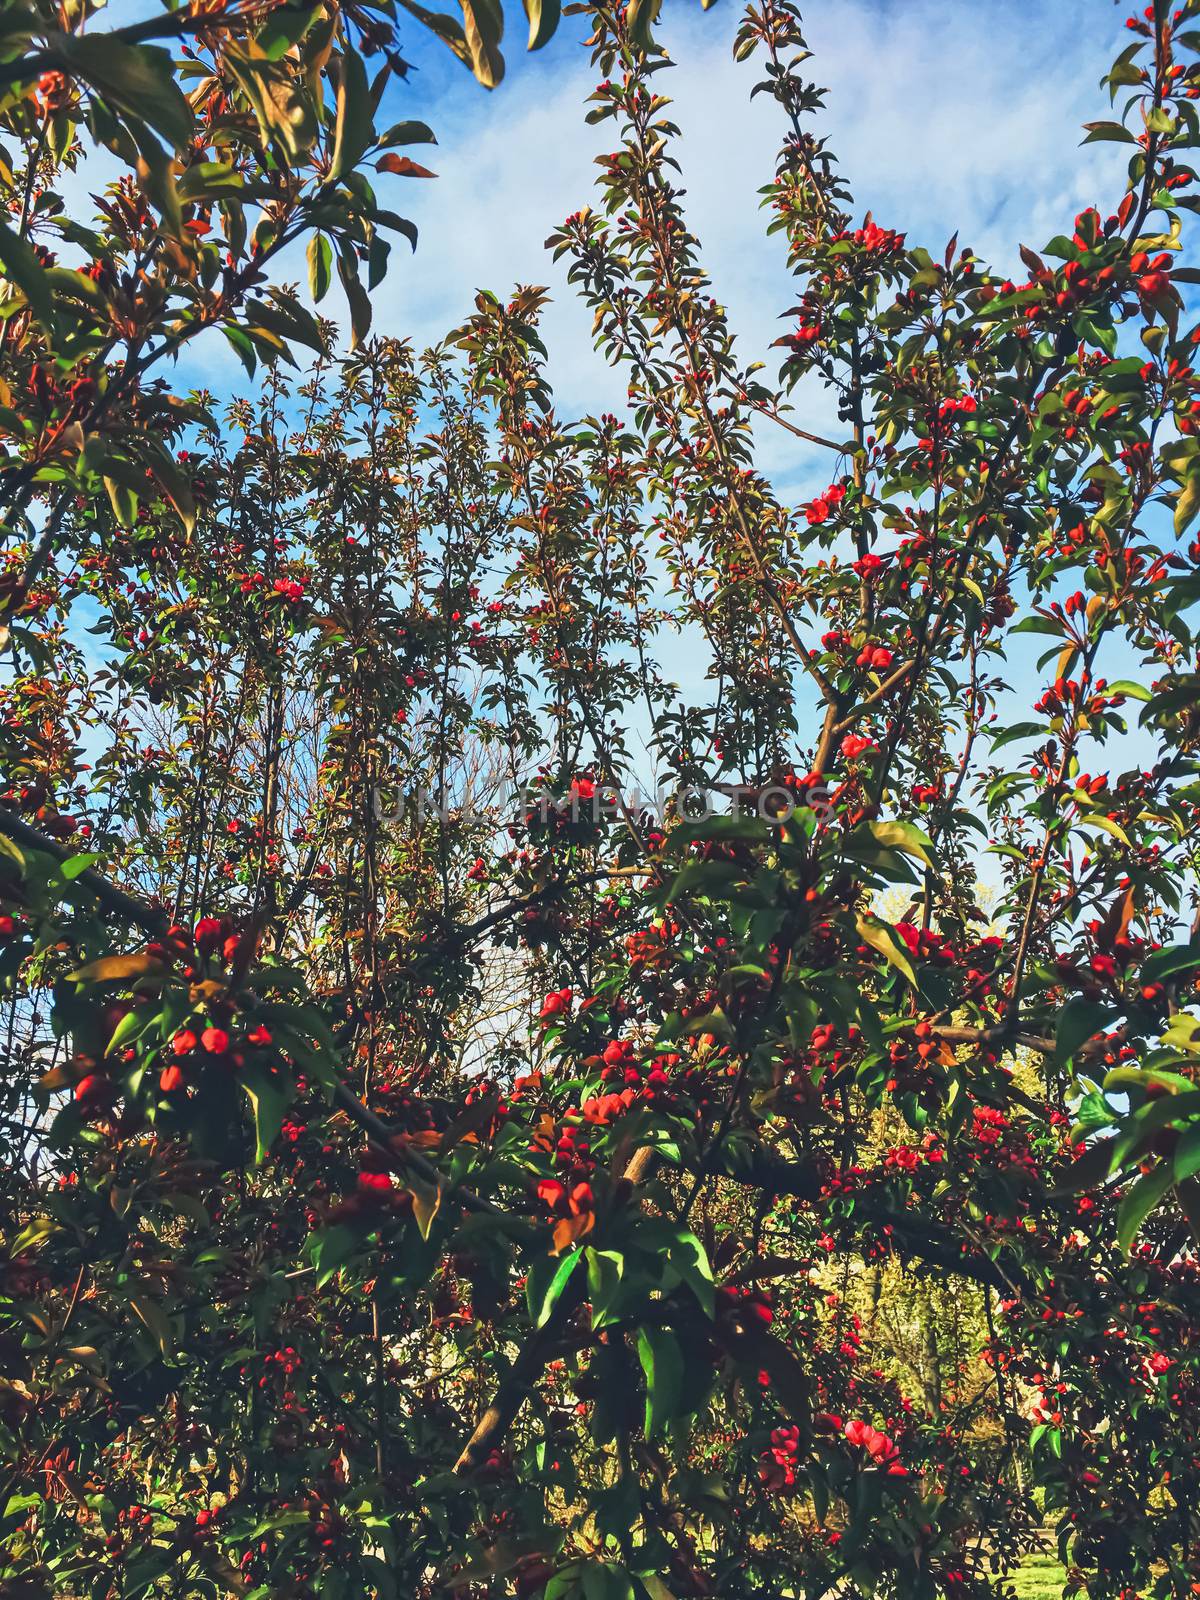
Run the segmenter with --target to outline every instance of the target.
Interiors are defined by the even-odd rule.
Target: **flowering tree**
[[[934,254],[856,212],[822,138],[798,15],[785,0],[748,8],[734,46],[781,108],[785,137],[767,202],[797,284],[777,383],[736,347],[682,212],[647,8],[588,7],[599,82],[588,117],[616,128],[598,203],[554,233],[607,356],[629,374],[628,416],[560,418],[544,374],[537,288],[490,297],[440,350],[367,339],[358,262],[378,272],[380,212],[358,162],[411,172],[366,120],[361,46],[393,50],[387,21],[350,8],[168,14],[196,43],[184,77],[143,42],[138,96],[105,78],[104,54],[18,21],[8,124],[21,143],[4,342],[12,670],[3,686],[0,967],[6,987],[0,1307],[0,1570],[12,1595],[529,1596],[547,1600],[996,1593],[1049,1515],[1072,1583],[1099,1598],[1188,1594],[1199,1581],[1200,1369],[1196,673],[1198,446],[1183,244],[1200,89],[1197,0],[1136,15],[1107,83],[1118,109],[1087,136],[1130,146],[1125,192],[1077,217],[1009,282],[955,242]],[[267,373],[254,401],[174,400],[147,367],[210,324]],[[83,114],[138,174],[109,193],[102,233],[69,219],[45,173],[73,159]],[[266,271],[275,249],[308,230],[314,291],[339,263],[359,342],[350,355]],[[755,429],[783,428],[819,467],[808,502],[788,506],[754,464]],[[1024,633],[1045,643],[1035,705],[1006,687]],[[793,401],[832,389],[844,437],[801,428]],[[704,657],[710,694],[688,702],[667,676],[680,647]],[[47,263],[37,236],[52,226],[92,260],[87,273]],[[640,741],[671,799],[653,809],[638,795]],[[280,365],[298,339],[317,359],[293,384]],[[487,28],[476,8],[462,33],[478,69]]]

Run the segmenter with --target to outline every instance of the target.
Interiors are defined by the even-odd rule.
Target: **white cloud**
[[[1080,122],[1106,114],[1098,79],[1123,40],[1101,0],[1075,5],[988,0],[968,6],[937,0],[881,4],[876,0],[823,0],[805,11],[813,77],[830,88],[823,125],[861,209],[939,252],[952,234],[1004,268],[1018,271],[1017,241],[1042,244],[1088,202],[1116,200],[1122,184],[1121,161],[1111,145],[1079,148]],[[514,60],[510,78],[491,96],[433,72],[427,101],[419,73],[405,96],[405,115],[423,115],[438,128],[437,183],[407,182],[388,200],[419,222],[422,242],[414,258],[399,245],[388,278],[374,296],[377,327],[427,343],[468,314],[475,288],[485,286],[503,294],[517,281],[548,284],[555,299],[544,324],[556,392],[564,412],[620,407],[625,385],[591,350],[590,317],[542,247],[544,237],[565,214],[592,200],[596,154],[612,147],[613,124],[585,125],[582,106],[596,75],[565,38],[536,63]],[[662,37],[678,65],[655,84],[673,98],[689,220],[702,242],[704,260],[748,358],[776,360],[769,347],[793,298],[780,240],[766,240],[757,189],[770,178],[784,127],[778,109],[765,95],[749,100],[757,63],[736,66],[729,55],[738,8],[720,6],[705,14],[679,4],[668,6]],[[787,479],[816,458],[774,430],[764,463]],[[835,429],[819,395],[805,398],[803,421]]]
[[[1097,81],[1124,39],[1102,0],[976,0],[820,0],[806,8],[811,75],[830,89],[818,130],[828,135],[859,206],[937,253],[955,230],[985,258],[1016,272],[1016,242],[1043,243],[1087,203],[1116,199],[1122,180],[1120,153],[1110,144],[1079,149],[1080,122],[1105,114],[1107,98]],[[395,116],[422,117],[436,128],[440,144],[412,152],[440,174],[435,182],[380,178],[383,202],[415,220],[422,236],[415,256],[397,235],[387,278],[373,294],[376,330],[411,337],[420,346],[437,340],[468,315],[479,286],[504,294],[517,282],[546,284],[553,297],[544,325],[552,378],[563,413],[621,408],[627,380],[592,351],[589,314],[566,281],[566,262],[552,263],[542,241],[563,216],[594,199],[595,156],[613,146],[614,124],[585,125],[583,104],[597,76],[567,27],[538,57],[524,56],[519,37],[508,40],[509,77],[489,96],[429,37],[410,38],[419,70],[391,97]],[[784,122],[767,95],[749,99],[759,63],[733,64],[730,47],[740,8],[734,0],[708,12],[671,0],[660,34],[677,65],[655,81],[673,100],[687,210],[717,295],[727,306],[745,358],[777,363],[770,346],[794,297],[780,240],[768,240],[757,191],[771,176]],[[824,471],[820,456],[768,425],[762,432],[763,464],[787,487]],[[181,378],[226,390],[244,388],[244,375],[224,340],[208,338],[189,351]],[[820,392],[802,395],[800,421],[835,434],[840,430]],[[296,250],[281,275],[303,278],[303,260]],[[321,308],[341,318],[340,289]]]
[[[1113,145],[1078,147],[1080,122],[1106,113],[1098,79],[1123,41],[1111,7],[1099,0],[903,0],[816,0],[805,9],[813,78],[830,88],[819,130],[828,134],[861,208],[937,251],[955,230],[986,257],[1016,271],[1015,241],[1042,243],[1087,203],[1117,194],[1122,157]],[[591,351],[590,316],[542,247],[545,236],[567,213],[594,199],[595,155],[612,147],[614,124],[585,125],[583,104],[597,77],[568,23],[546,51],[530,58],[510,35],[508,79],[489,96],[421,29],[407,40],[420,70],[390,96],[395,116],[423,117],[435,127],[440,143],[412,152],[440,173],[436,182],[380,178],[385,203],[416,220],[422,235],[415,257],[397,235],[388,277],[373,295],[377,330],[432,343],[468,315],[478,286],[504,293],[516,282],[547,283],[554,297],[544,327],[560,406],[566,413],[621,407],[626,381]],[[746,357],[776,362],[770,346],[793,299],[781,242],[766,240],[757,189],[771,178],[783,120],[768,96],[749,97],[759,64],[734,65],[730,48],[741,6],[729,0],[708,11],[670,0],[660,34],[678,65],[655,84],[673,98],[687,208],[718,297],[727,305]],[[246,386],[240,364],[223,339],[207,337],[188,349],[176,381],[209,384],[222,393]],[[764,433],[764,465],[790,478],[818,457],[774,430]],[[108,171],[101,153],[68,186],[77,193],[100,188]],[[804,397],[805,422],[838,432],[819,395]],[[284,276],[305,276],[300,250],[281,265]],[[321,308],[342,317],[340,289]]]

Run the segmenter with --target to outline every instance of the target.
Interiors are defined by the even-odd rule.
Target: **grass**
[[[1053,1553],[1037,1553],[1027,1557],[1011,1578],[1019,1600],[1059,1600],[1066,1575],[1063,1567]]]

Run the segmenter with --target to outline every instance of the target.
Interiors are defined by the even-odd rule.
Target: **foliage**
[[[363,55],[395,52],[389,13],[352,8],[180,11],[104,38],[10,9],[8,209],[3,363],[11,671],[3,686],[0,962],[7,1008],[0,1195],[0,1569],[13,1594],[680,1598],[1002,1593],[1050,1514],[1070,1586],[1103,1600],[1188,1593],[1200,1581],[1192,1510],[1200,1487],[1200,1368],[1196,638],[1200,448],[1183,252],[1199,126],[1198,0],[1136,16],[1107,84],[1119,109],[1088,136],[1129,145],[1128,188],[1002,277],[953,240],[936,254],[854,212],[830,149],[809,127],[821,106],[795,10],[773,0],[746,11],[734,46],[782,111],[786,134],[765,207],[796,278],[778,382],[740,354],[685,222],[649,14],[593,6],[594,121],[614,124],[598,200],[554,232],[608,358],[629,374],[628,416],[559,417],[546,376],[538,288],[491,296],[439,350],[368,338],[357,264],[382,272],[381,213],[359,165],[426,131],[373,129]],[[221,327],[262,383],[253,399],[174,398],[147,370],[206,327]],[[356,326],[349,354],[266,271],[303,234],[317,292],[338,265]],[[69,216],[53,185],[80,160],[82,128],[136,173],[108,189],[96,230]],[[792,507],[754,463],[757,428],[789,429],[821,490]],[[801,428],[792,406],[823,387],[835,394],[843,439]],[[1047,685],[1030,707],[1008,686],[1033,634]],[[635,794],[643,745],[671,798],[660,813]],[[690,700],[668,676],[683,651],[708,674]],[[49,231],[85,253],[85,272],[46,260]],[[181,69],[147,40],[191,36]],[[700,818],[681,792],[704,785],[722,798]],[[463,6],[475,66],[488,28]],[[297,379],[283,370],[298,342],[316,359]]]
[[[414,119],[375,126],[388,84],[409,72],[397,42],[395,4],[297,0],[263,6],[202,0],[105,33],[88,27],[100,7],[84,0],[60,8],[38,0],[5,0],[0,16],[0,117],[21,154],[0,151],[0,196],[11,222],[0,221],[0,261],[11,288],[3,305],[4,364],[0,416],[6,458],[0,472],[5,534],[34,537],[27,561],[9,576],[3,614],[19,613],[40,578],[71,500],[107,495],[115,519],[130,528],[148,492],[168,499],[189,534],[197,517],[190,485],[169,447],[203,417],[192,400],[171,394],[157,371],[206,329],[220,329],[253,377],[258,362],[294,361],[297,348],[320,352],[322,331],[293,291],[268,281],[277,257],[305,237],[312,298],[322,301],[336,269],[349,306],[352,344],[364,338],[372,322],[370,293],[384,277],[394,232],[417,244],[414,224],[382,204],[367,173],[423,178],[434,175],[399,149],[435,139],[431,129]],[[484,5],[463,4],[464,22],[406,3],[490,87],[502,77],[502,8],[491,0]],[[86,177],[101,150],[124,170],[91,223],[69,213],[59,189],[69,177]],[[531,50],[554,33],[559,5],[529,0]]]

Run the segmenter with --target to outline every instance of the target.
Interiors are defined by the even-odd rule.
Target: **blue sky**
[[[1108,98],[1097,82],[1124,42],[1123,15],[1101,0],[816,0],[804,9],[813,77],[830,88],[825,126],[862,210],[937,252],[955,231],[985,259],[1016,269],[1016,242],[1043,244],[1084,205],[1119,192],[1122,159],[1115,145],[1079,147],[1081,122],[1105,115]],[[542,246],[553,226],[592,197],[595,156],[612,146],[613,125],[585,126],[583,101],[594,84],[581,18],[567,19],[547,49],[530,55],[522,9],[508,0],[507,76],[496,91],[484,91],[439,40],[406,17],[401,24],[401,49],[414,68],[407,82],[391,87],[379,122],[415,116],[435,128],[439,147],[413,147],[413,156],[439,173],[436,182],[380,177],[385,203],[416,221],[421,233],[415,255],[397,238],[388,279],[372,294],[377,331],[433,342],[464,318],[480,286],[505,294],[516,282],[548,284],[554,298],[545,322],[552,380],[564,415],[620,406],[626,384],[591,352],[589,317]],[[658,34],[677,66],[656,85],[673,98],[689,214],[715,285],[748,356],[775,362],[769,348],[792,297],[780,242],[765,239],[757,191],[772,175],[782,120],[766,96],[750,101],[757,63],[734,65],[730,50],[741,6],[723,0],[704,13],[695,0],[667,0]],[[776,430],[762,441],[782,491],[804,492],[817,461]],[[194,379],[220,389],[237,385],[237,364],[224,341],[211,341],[193,355]],[[839,431],[819,395],[805,396],[799,420]],[[340,318],[344,313],[336,288],[321,309]],[[299,255],[286,269],[303,277]]]
[[[1019,272],[1018,242],[1040,247],[1091,202],[1111,207],[1123,188],[1123,156],[1111,143],[1080,147],[1081,123],[1109,114],[1099,80],[1126,41],[1124,15],[1107,0],[814,0],[804,8],[812,77],[830,89],[819,131],[828,134],[859,208],[939,255],[952,234],[997,267]],[[489,94],[437,39],[407,17],[401,25],[401,49],[414,68],[407,81],[392,85],[378,123],[417,117],[434,127],[439,145],[412,147],[414,157],[439,173],[435,182],[380,176],[382,203],[414,219],[421,231],[416,254],[397,237],[387,278],[372,295],[376,331],[411,337],[419,347],[438,340],[467,315],[481,286],[505,295],[516,282],[546,284],[553,295],[543,327],[560,415],[622,409],[626,378],[607,368],[591,348],[590,315],[566,283],[566,261],[553,265],[542,243],[564,216],[592,200],[596,155],[613,147],[614,125],[586,126],[583,103],[597,79],[583,45],[583,18],[567,19],[546,50],[529,55],[523,11],[510,0],[506,80]],[[730,52],[741,6],[722,0],[704,13],[696,0],[666,0],[658,36],[677,66],[655,84],[673,99],[687,209],[717,295],[726,305],[746,359],[763,359],[774,372],[780,316],[795,300],[780,241],[766,239],[757,190],[771,178],[782,129],[778,111],[764,95],[750,101],[758,63],[734,64]],[[828,482],[829,457],[763,422],[758,460],[785,500],[808,500]],[[245,373],[224,340],[210,339],[190,348],[175,381],[244,393]],[[843,432],[819,388],[796,393],[796,421],[835,437]],[[700,698],[702,665],[681,644],[663,664]],[[1034,651],[1012,665],[1014,694],[1026,704],[1037,695]],[[145,0],[128,0],[111,8],[111,23],[125,21]],[[1137,675],[1136,662],[1104,662],[1109,678]],[[340,319],[345,311],[336,286],[320,309]],[[304,279],[299,249],[282,274]],[[1146,743],[1135,735],[1126,758]]]
[[[1110,209],[1124,188],[1124,156],[1110,143],[1080,147],[1082,123],[1110,114],[1100,79],[1127,41],[1123,13],[1107,0],[814,0],[804,8],[810,75],[830,91],[818,131],[828,135],[859,208],[939,255],[953,233],[993,265],[1019,273],[1018,243],[1040,247],[1093,201]],[[436,37],[404,17],[399,40],[414,71],[390,88],[378,122],[417,117],[433,126],[439,145],[411,147],[415,158],[438,173],[436,181],[379,177],[382,202],[416,221],[421,233],[415,254],[397,237],[387,278],[372,294],[375,331],[412,337],[418,348],[438,340],[468,315],[479,287],[505,295],[517,283],[547,284],[553,297],[542,325],[560,416],[622,409],[627,379],[592,351],[589,314],[566,282],[566,262],[552,263],[543,241],[564,216],[592,200],[596,155],[613,148],[614,124],[585,125],[585,101],[597,78],[583,43],[585,18],[566,19],[548,48],[530,55],[521,5],[508,0],[507,75],[496,91],[484,91]],[[727,306],[744,355],[776,370],[779,317],[795,300],[781,241],[766,239],[757,190],[772,178],[782,120],[767,96],[750,99],[759,63],[734,64],[731,49],[742,6],[723,0],[704,13],[696,0],[666,0],[657,34],[676,66],[655,84],[673,100],[687,210],[718,298]],[[785,500],[808,500],[828,482],[829,458],[763,420],[759,430],[759,462]],[[226,392],[245,388],[244,372],[223,340],[210,340],[194,350],[179,377]],[[795,394],[796,421],[835,438],[843,431],[819,386]],[[703,661],[681,641],[662,662],[686,692],[704,698]],[[1013,699],[1026,705],[1039,693],[1035,651],[1011,663]],[[1103,664],[1111,678],[1139,675],[1128,655]],[[1149,746],[1136,733],[1113,762],[1149,755]],[[345,312],[336,286],[320,309],[339,320]],[[282,275],[305,278],[299,249]]]
[[[1081,123],[1107,115],[1108,97],[1098,81],[1127,40],[1121,13],[1107,0],[814,0],[804,10],[812,78],[829,86],[824,125],[860,208],[939,255],[953,232],[993,264],[1019,272],[1018,242],[1040,247],[1092,201],[1112,206],[1124,187],[1124,157],[1111,143],[1080,147]],[[591,200],[595,155],[612,148],[613,124],[585,125],[583,103],[595,82],[578,19],[568,20],[550,46],[531,57],[524,49],[524,17],[510,2],[506,80],[489,95],[434,37],[414,27],[402,30],[404,52],[418,70],[390,96],[390,109],[432,124],[439,148],[414,154],[440,174],[436,182],[393,180],[387,202],[413,218],[422,230],[417,253],[396,249],[390,275],[374,296],[376,327],[428,343],[466,315],[478,286],[504,294],[516,282],[547,284],[553,296],[544,327],[560,413],[622,408],[626,380],[591,351],[590,316],[566,284],[566,262],[552,264],[542,241],[563,216]],[[658,35],[677,66],[655,82],[673,100],[688,213],[714,284],[749,359],[764,359],[773,373],[780,314],[795,301],[780,241],[766,239],[757,190],[772,177],[782,120],[767,96],[750,100],[758,63],[733,64],[730,49],[742,8],[723,0],[705,13],[694,0],[667,0]],[[759,460],[785,498],[808,499],[828,482],[829,458],[763,422]],[[819,388],[796,393],[797,421],[837,438],[843,431]],[[1024,651],[1011,686],[1025,702],[1036,697],[1035,652]],[[663,663],[701,694],[685,648]],[[1135,675],[1126,659],[1109,676]]]
[[[1017,266],[1016,241],[1041,245],[1085,204],[1117,190],[1123,164],[1116,146],[1079,147],[1081,122],[1104,115],[1108,98],[1097,82],[1126,38],[1110,0],[973,0],[816,0],[804,10],[815,79],[829,85],[827,128],[861,208],[935,251],[953,234],[999,264]],[[554,224],[591,198],[595,155],[612,147],[613,125],[585,126],[582,103],[595,81],[576,18],[539,54],[524,51],[524,15],[509,2],[508,77],[492,94],[480,89],[440,42],[413,25],[402,30],[403,49],[418,70],[389,97],[398,114],[421,117],[435,128],[440,148],[427,152],[438,181],[392,180],[388,201],[418,222],[422,238],[415,257],[397,247],[388,279],[374,297],[378,328],[432,340],[465,315],[477,286],[505,293],[515,281],[548,284],[555,298],[547,320],[552,377],[565,413],[619,405],[625,383],[591,354],[588,317],[541,246]],[[674,99],[689,214],[716,286],[748,353],[765,359],[791,297],[780,242],[765,240],[756,190],[770,179],[782,128],[777,110],[763,95],[750,102],[757,64],[734,65],[730,50],[741,7],[725,0],[703,13],[694,0],[667,0],[659,36],[678,65],[657,84]],[[771,468],[790,480],[807,465],[791,440],[771,440]]]

